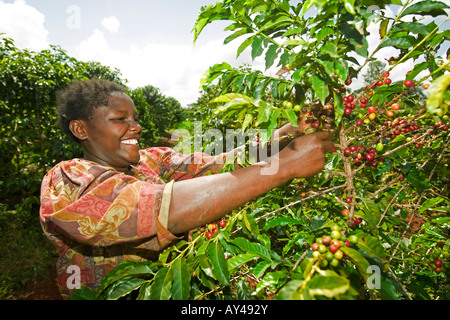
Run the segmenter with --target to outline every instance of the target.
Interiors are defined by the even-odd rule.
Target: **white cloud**
[[[78,48],[79,53],[78,58],[85,61],[91,60],[98,61],[102,58],[104,54],[110,50],[106,39],[103,32],[98,29],[94,29],[93,33],[90,37],[85,40],[81,42]]]
[[[45,16],[36,9],[26,4],[25,0],[15,0],[15,3],[5,3],[0,0],[0,33],[5,33],[7,37],[13,38],[17,47],[22,48],[26,48],[31,50],[38,51],[48,48],[49,45],[48,38],[49,33],[44,26]]]
[[[120,23],[118,19],[116,17],[112,16],[110,17],[104,18],[101,23],[102,23],[102,26],[110,32],[113,33],[118,33],[120,27]]]
[[[223,39],[215,40],[198,46],[179,44],[149,43],[144,46],[132,45],[126,50],[119,51],[110,46],[106,35],[100,29],[95,29],[90,37],[80,43],[78,47],[78,59],[85,61],[97,61],[103,64],[120,70],[124,78],[129,80],[128,85],[133,88],[149,85],[159,88],[164,95],[174,97],[184,106],[195,102],[199,96],[199,90],[200,80],[203,74],[210,66],[225,61],[235,66],[241,65],[245,62],[251,62],[245,58],[249,55],[242,54],[242,58],[235,61],[236,50],[239,43],[223,45]]]

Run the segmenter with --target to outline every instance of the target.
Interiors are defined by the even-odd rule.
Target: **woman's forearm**
[[[173,186],[168,222],[168,230],[175,234],[184,232],[220,218],[229,212],[265,193],[297,177],[308,177],[320,172],[325,164],[325,153],[330,152],[335,147],[331,140],[331,134],[326,132],[316,132],[316,133],[300,137],[291,142],[287,147],[271,157],[265,162],[260,162],[251,166],[232,172],[225,173],[176,182]]]
[[[168,223],[168,229],[174,234],[182,233],[220,218],[229,212],[280,185],[288,181],[288,178],[278,174],[268,174],[272,163],[259,163],[236,171],[201,177],[194,179],[175,182],[173,186],[171,202]]]

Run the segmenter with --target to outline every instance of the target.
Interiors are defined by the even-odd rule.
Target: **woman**
[[[58,96],[59,124],[63,131],[77,141],[85,152],[83,158],[60,162],[46,174],[42,183],[40,216],[44,232],[57,248],[60,257],[57,263],[58,283],[63,297],[68,299],[78,283],[96,289],[105,275],[123,260],[141,261],[156,258],[159,252],[180,238],[188,231],[220,218],[249,201],[292,179],[309,177],[321,171],[325,163],[325,154],[334,148],[329,132],[317,132],[294,139],[289,145],[265,161],[232,172],[220,173],[226,153],[215,157],[199,153],[182,155],[169,148],[152,148],[140,150],[139,142],[142,132],[134,105],[121,86],[104,80],[92,80],[82,82],[75,82]],[[278,170],[271,175],[263,172],[275,163]],[[299,130],[289,126],[280,129],[280,134]]]

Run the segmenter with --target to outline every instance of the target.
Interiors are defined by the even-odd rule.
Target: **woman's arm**
[[[224,215],[259,196],[295,178],[308,177],[320,172],[325,164],[325,153],[333,151],[334,145],[331,141],[331,134],[327,132],[317,132],[297,138],[277,154],[272,156],[266,161],[232,172],[213,175],[173,183],[173,187],[168,220],[168,230],[174,234],[182,233],[223,217]]]

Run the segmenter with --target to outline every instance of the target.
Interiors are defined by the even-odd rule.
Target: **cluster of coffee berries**
[[[363,219],[361,217],[357,216],[353,216],[351,220],[351,224],[352,226],[356,226],[362,223],[363,221]],[[347,216],[349,214],[350,210],[346,208],[342,210],[342,215]],[[346,200],[346,202],[350,203],[347,201],[349,197],[347,197]],[[350,201],[351,203],[351,200]]]
[[[300,108],[301,113],[305,118],[305,122],[315,129],[322,128],[328,130],[333,128],[334,122],[334,108],[331,104],[327,104],[323,107],[321,103],[317,103],[310,106],[311,107],[306,107]],[[298,108],[294,107],[294,110],[298,111]]]
[[[371,86],[366,88],[366,91],[368,91],[368,96],[373,95],[373,89],[383,85],[391,85],[392,81],[389,77],[389,72],[383,72],[382,78],[373,83]],[[344,105],[345,106],[344,113],[350,115],[355,108],[358,102],[354,95],[350,94],[343,97]],[[369,113],[369,117],[364,120],[358,120],[356,124],[359,126],[364,122],[367,124],[372,120],[374,120],[376,116],[376,110],[373,106],[369,106],[367,110]],[[366,108],[369,102],[369,98],[366,96],[362,96],[359,100],[359,106],[362,108]],[[351,85],[351,79],[347,79],[345,83],[347,85]],[[346,92],[346,90],[341,90],[341,92]]]
[[[344,156],[352,157],[353,161],[356,165],[360,165],[365,162],[367,166],[373,167],[377,167],[380,162],[384,162],[386,160],[382,157],[378,157],[377,150],[381,151],[383,148],[377,145],[377,148],[369,148],[367,149],[360,145],[353,145],[344,149]]]
[[[434,270],[434,272],[438,274],[442,272],[444,267],[444,263],[447,264],[450,256],[449,249],[447,245],[442,248],[435,246],[429,254],[427,259],[428,265],[430,268]]]
[[[441,121],[437,122],[436,122],[434,126],[436,130],[440,130],[445,132],[448,131],[448,124],[445,124]]]
[[[317,239],[311,246],[313,258],[318,259],[320,268],[325,268],[329,266],[334,267],[338,267],[341,261],[344,257],[344,253],[340,248],[344,246],[350,247],[352,243],[355,244],[358,242],[358,237],[355,235],[351,235],[347,238],[342,234],[339,225],[333,225],[330,229],[330,233],[322,236],[322,237]]]
[[[350,95],[352,94],[345,96],[344,95],[343,99],[345,107],[344,112],[346,114],[351,114],[353,109],[355,109],[356,103],[354,95]]]
[[[388,71],[384,71],[382,75],[382,78],[377,80],[376,82],[372,83],[370,87],[371,89],[375,89],[383,85],[390,85],[392,82],[393,81],[389,78],[390,74]]]
[[[215,233],[219,232],[219,228],[223,229],[224,228],[226,227],[226,222],[225,220],[221,220],[219,221],[215,221],[210,223],[205,226],[207,227],[201,227],[200,230],[201,233],[205,233],[205,235],[209,240]]]
[[[405,118],[397,118],[392,121],[386,121],[382,127],[382,130],[389,130],[389,135],[388,135],[390,139],[395,139],[398,135],[416,131],[419,130],[419,126],[414,122],[416,121],[411,121],[407,117]]]
[[[358,101],[356,99],[354,95],[350,94],[348,95],[343,97],[344,105],[345,106],[344,111],[345,114],[350,115],[355,108]],[[366,123],[370,123],[370,120],[373,120],[376,116],[375,112],[376,110],[374,107],[370,106],[369,108],[368,106],[369,117],[366,122]],[[362,108],[366,108],[369,101],[369,97],[363,96],[359,101],[359,106]],[[362,125],[363,121],[359,120],[355,123],[359,126]]]
[[[413,257],[413,258],[416,263],[425,265],[427,268],[431,268],[437,275],[448,269],[450,256],[449,247],[446,245],[441,248],[440,246],[434,246],[428,254],[426,254],[426,248],[424,247],[419,249]]]

